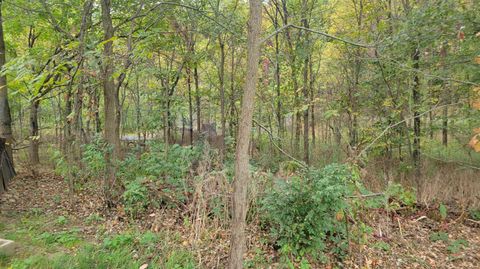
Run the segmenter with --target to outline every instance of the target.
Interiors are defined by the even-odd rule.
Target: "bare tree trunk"
[[[195,65],[194,69],[194,73],[195,91],[196,104],[197,124],[197,131],[200,132],[201,130],[201,100],[199,86],[199,82],[198,69],[197,65]]]
[[[304,144],[303,147],[304,151],[304,155],[303,159],[307,166],[310,162],[309,158],[310,154],[309,150],[309,110],[310,106],[306,106],[303,115],[303,140]],[[309,79],[308,81],[309,73],[309,57],[305,57],[304,62],[304,69],[303,78],[304,82],[302,91],[303,93],[303,100],[304,104],[308,104],[310,100],[309,95]],[[303,16],[302,23],[305,28],[309,28],[308,22],[306,17],[307,9],[307,4],[305,0],[302,3],[302,8],[305,14]],[[304,43],[305,51],[309,52],[308,51],[309,43],[308,34],[306,32]]]
[[[236,118],[235,91],[235,80],[234,82],[235,74],[235,49],[232,40],[231,49],[231,64],[230,85],[230,114],[229,125],[230,133],[231,137],[235,137],[236,123],[237,122]]]
[[[250,134],[252,127],[252,121],[254,109],[254,103],[255,93],[258,82],[258,64],[260,56],[260,36],[262,20],[262,0],[250,0],[250,12],[248,24],[247,72],[244,87],[244,93],[242,101],[242,109],[241,113],[237,139],[235,167],[235,179],[233,185],[232,205],[233,205],[230,248],[230,255],[229,268],[234,269],[239,269],[243,268],[243,257],[246,242],[245,235],[245,222],[247,210],[247,187],[249,183],[249,159],[248,150],[250,142]]]
[[[104,33],[104,39],[103,60],[102,72],[103,74],[104,106],[105,122],[104,133],[104,137],[111,150],[107,150],[105,155],[106,165],[106,182],[104,182],[104,193],[106,202],[109,207],[113,206],[112,188],[114,187],[116,179],[115,170],[115,161],[120,154],[120,147],[119,130],[117,127],[118,120],[117,115],[118,95],[113,78],[113,43],[112,39],[114,32],[110,11],[111,9],[111,0],[101,0],[102,14],[102,21]]]
[[[65,112],[63,120],[64,120],[64,134],[65,138],[62,142],[62,147],[63,153],[65,156],[70,155],[72,135],[71,128],[72,122],[70,116],[71,118],[72,108],[72,89],[70,84],[67,88],[65,95]]]
[[[279,58],[280,52],[279,35],[277,32],[275,35],[275,77],[276,87],[277,109],[276,114],[277,112],[278,132],[278,136],[282,138],[283,138],[284,130],[282,112],[281,92],[280,65],[280,56]],[[274,22],[275,30],[278,30],[279,26],[278,19],[278,8],[275,8],[275,13]]]
[[[219,71],[220,91],[221,113],[221,140],[220,159],[223,163],[225,148],[225,139],[226,130],[225,103],[225,85],[224,80],[225,74],[224,76],[225,70],[225,44],[221,37],[218,38],[219,41],[220,49],[220,64]]]
[[[308,165],[310,161],[309,160],[309,154],[310,156],[309,147],[309,106],[306,106],[306,107],[303,113],[303,139],[304,145],[303,143],[304,154],[303,161]],[[307,103],[309,102],[309,88],[308,83],[309,85],[308,78],[308,58],[306,58],[304,64],[304,77],[303,94],[304,102]]]
[[[315,106],[314,102],[315,98],[314,91],[314,85],[315,77],[313,71],[313,65],[311,57],[310,58],[309,62],[310,78],[310,102],[311,126],[312,144],[314,148],[315,146],[316,141],[315,124]]]
[[[13,164],[13,156],[11,144],[13,143],[13,135],[11,125],[11,117],[10,108],[8,100],[8,96],[7,81],[6,75],[2,75],[0,78],[0,138],[5,138],[6,141],[5,146],[6,150]],[[2,1],[0,1],[0,69],[3,69],[3,67],[6,63],[6,52],[4,39],[3,26],[3,17],[1,11],[2,5]]]
[[[191,79],[191,70],[189,66],[186,70],[187,74],[187,86],[188,90],[189,110],[189,135],[190,145],[193,145],[193,109],[192,98]]]
[[[420,112],[419,112],[421,104],[420,105],[421,99],[420,92],[419,90],[420,82],[418,74],[419,67],[420,53],[419,49],[415,49],[415,50],[412,56],[413,62],[413,67],[415,71],[414,78],[414,84],[412,88],[413,110],[414,120],[414,127],[413,150],[412,154],[413,164],[416,172],[417,178],[417,188],[419,183],[418,181],[420,174],[420,145],[421,125]]]
[[[30,143],[29,152],[30,162],[33,166],[40,163],[39,156],[39,134],[38,115],[39,101],[35,99],[35,100],[31,101],[30,106]]]
[[[445,106],[443,109],[443,117],[442,122],[443,120],[442,129],[442,143],[444,147],[448,146],[448,106]]]
[[[84,141],[82,134],[82,112],[83,102],[84,88],[84,84],[86,84],[86,76],[82,70],[80,77],[80,79],[74,99],[74,106],[73,131],[75,138],[76,144],[72,146],[73,152],[73,159],[78,163],[82,157],[80,146]],[[82,21],[78,39],[79,43],[78,53],[79,61],[79,69],[83,69],[84,63],[85,39],[93,7],[93,0],[89,0],[84,3],[83,10]]]

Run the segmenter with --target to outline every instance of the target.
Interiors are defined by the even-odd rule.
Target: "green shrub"
[[[149,205],[148,193],[148,189],[143,185],[142,180],[139,179],[126,183],[124,194],[122,195],[125,208],[125,211],[132,217],[136,216],[138,213],[142,213]]]
[[[103,139],[99,136],[96,136],[91,143],[83,146],[83,150],[82,161],[85,165],[85,170],[84,172],[86,177],[98,176],[103,175],[106,168],[105,155],[107,148],[107,146]]]
[[[266,195],[263,201],[264,221],[269,227],[272,238],[283,251],[297,255],[321,253],[325,248],[328,241],[341,249],[345,246],[345,233],[344,212],[349,209],[345,197],[351,192],[349,182],[356,178],[351,169],[345,165],[331,164],[320,171],[316,170],[305,172],[300,176],[291,178],[287,181],[279,181]]]
[[[191,186],[186,179],[189,173],[192,163],[200,157],[200,148],[194,147],[182,147],[178,145],[172,145],[168,150],[168,154],[165,154],[165,148],[163,143],[150,143],[150,151],[144,153],[138,158],[133,155],[128,156],[119,166],[119,171],[118,175],[127,187],[132,182],[136,182],[131,186],[137,193],[140,189],[139,178],[151,179],[155,184],[161,188],[164,193],[168,194],[168,200],[174,199],[173,203],[182,203],[186,201],[188,194],[193,191]],[[148,192],[148,188],[140,190]]]
[[[386,202],[391,209],[397,209],[403,206],[409,207],[413,207],[416,203],[416,196],[414,191],[405,188],[401,185],[396,183],[388,186],[386,191],[385,192],[385,196]]]

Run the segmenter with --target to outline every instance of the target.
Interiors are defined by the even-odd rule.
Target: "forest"
[[[130,269],[227,268],[480,268],[480,2],[469,0],[0,0],[0,268],[126,268]]]

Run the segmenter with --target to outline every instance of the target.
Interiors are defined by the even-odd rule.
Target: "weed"
[[[434,242],[438,241],[442,241],[446,243],[449,241],[449,235],[447,233],[443,232],[437,232],[430,234],[429,238],[430,240],[430,241]]]
[[[439,213],[441,217],[442,220],[444,221],[446,219],[447,215],[447,208],[442,202],[439,206]]]
[[[144,186],[142,180],[137,179],[126,184],[126,188],[122,196],[124,203],[126,212],[132,217],[136,216],[139,213],[143,212],[149,205],[148,192],[147,188]]]
[[[292,178],[288,181],[279,181],[276,187],[270,190],[263,202],[264,220],[270,227],[270,233],[283,252],[301,256],[308,254],[314,254],[323,251],[326,246],[325,241],[335,242],[340,247],[345,235],[345,225],[341,219],[337,219],[338,213],[348,209],[348,205],[343,198],[349,193],[348,182],[354,177],[350,168],[344,165],[330,165],[319,171],[304,172],[303,176]]]
[[[480,221],[480,210],[473,210],[473,209],[469,211],[469,214],[472,219],[478,221]]]
[[[100,215],[96,213],[93,213],[91,214],[85,219],[85,223],[88,224],[90,224],[98,222],[104,221],[104,218],[100,216]]]
[[[79,230],[74,229],[73,230],[57,232],[57,233],[44,232],[35,238],[36,240],[44,242],[47,245],[58,244],[67,247],[72,247],[76,245],[81,242],[81,240],[78,234]]]
[[[463,249],[467,248],[469,245],[468,241],[467,241],[464,239],[459,239],[452,242],[447,246],[447,250],[451,253],[453,254],[457,253]]]
[[[64,216],[60,216],[56,219],[56,223],[59,225],[63,225],[62,226],[67,224],[68,223],[68,219]]]
[[[390,250],[390,245],[387,243],[383,241],[380,241],[376,242],[373,246],[374,248],[387,252]]]

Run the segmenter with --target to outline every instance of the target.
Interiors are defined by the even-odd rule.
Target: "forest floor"
[[[170,255],[181,249],[191,252],[196,264],[201,264],[205,268],[224,268],[227,260],[228,242],[228,228],[220,225],[210,230],[207,241],[204,235],[192,235],[190,225],[183,220],[181,212],[173,210],[148,212],[139,219],[133,221],[127,217],[121,208],[108,213],[103,209],[100,191],[93,192],[94,186],[86,187],[71,195],[64,180],[50,171],[44,171],[34,174],[22,170],[11,184],[9,191],[0,197],[0,237],[15,240],[19,246],[16,257],[0,257],[0,268],[13,265],[34,255],[53,257],[58,253],[75,256],[83,242],[95,244],[105,243],[105,235],[137,231],[135,235],[149,233],[162,233],[161,243],[175,245],[167,251]],[[371,210],[362,215],[362,219],[370,231],[360,239],[354,240],[350,243],[349,252],[341,265],[337,264],[316,265],[311,263],[312,268],[480,268],[480,222],[472,220],[460,214],[450,214],[446,220],[439,220],[429,210],[418,209],[407,214],[379,210]],[[263,233],[251,225],[249,229],[249,252],[247,256],[247,265],[252,268],[289,268],[281,265],[276,251],[262,240]],[[144,268],[155,259],[156,252],[152,251],[146,257],[133,252],[132,258],[138,258],[138,263],[124,264],[125,268]],[[176,264],[167,259],[161,268],[194,268]],[[193,243],[192,237],[199,236],[204,239]]]

